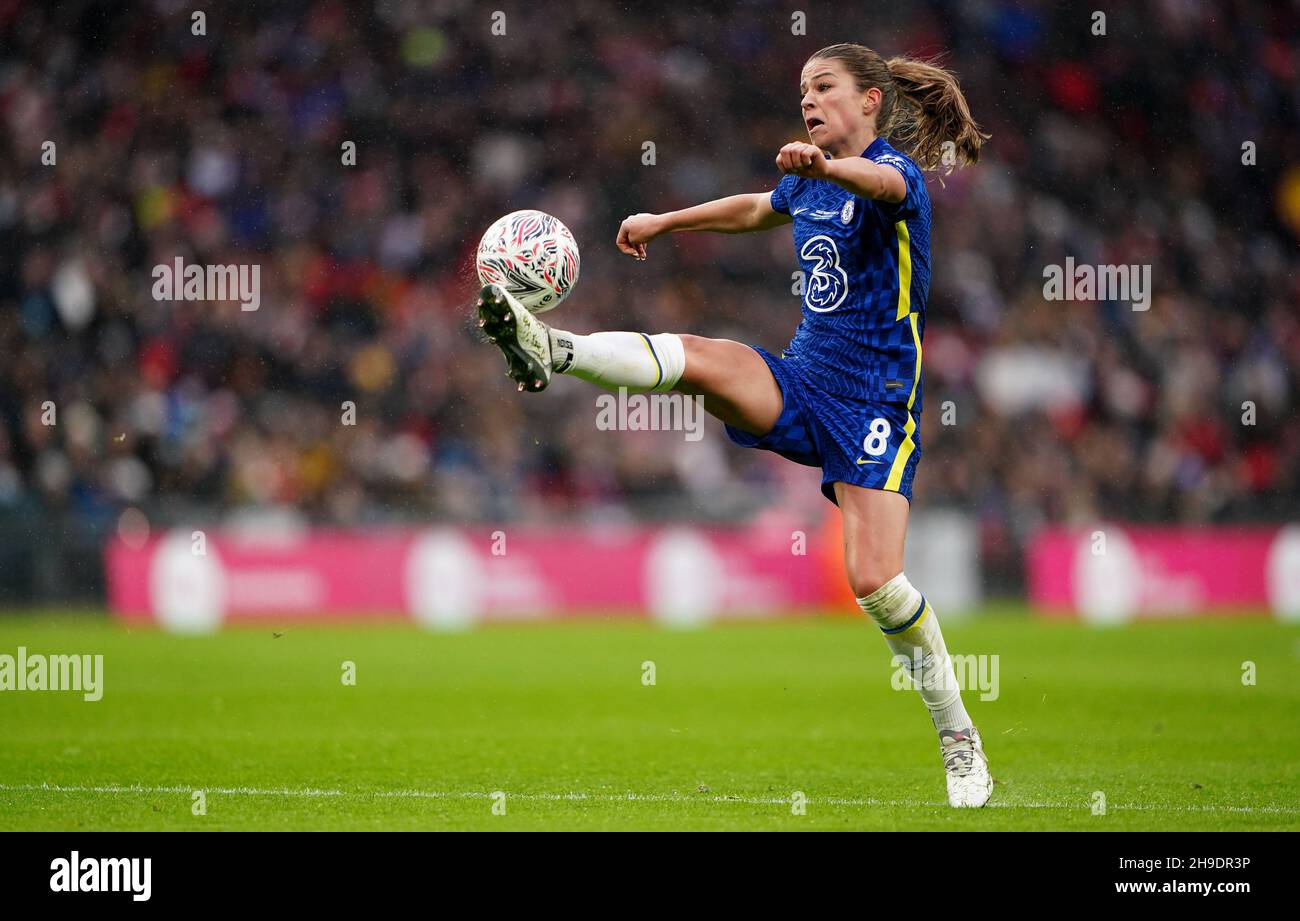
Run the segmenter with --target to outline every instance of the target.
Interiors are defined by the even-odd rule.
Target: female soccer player
[[[979,735],[964,707],[934,610],[902,571],[913,477],[920,457],[921,363],[926,299],[929,285],[931,204],[922,170],[974,163],[987,136],[981,133],[951,72],[907,57],[887,60],[859,44],[837,44],[815,52],[801,71],[801,108],[810,143],[786,143],[775,159],[783,177],[771,193],[741,194],[665,214],[636,214],[622,222],[616,242],[622,252],[644,261],[648,242],[665,233],[685,231],[752,232],[793,222],[794,242],[805,277],[801,324],[781,356],[735,342],[668,333],[602,332],[582,336],[546,326],[500,286],[485,286],[479,300],[480,325],[503,352],[519,389],[543,390],[554,372],[570,374],[606,388],[697,394],[736,444],[768,450],[823,471],[823,493],[842,510],[846,573],[861,609],[879,626],[892,652],[908,666],[938,734],[951,806],[976,808],[986,803],[993,785]]]

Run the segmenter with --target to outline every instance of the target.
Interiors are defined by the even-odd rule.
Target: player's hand
[[[646,244],[660,233],[656,222],[657,215],[646,212],[627,216],[620,226],[615,243],[622,252],[641,261],[646,260]]]
[[[828,163],[822,150],[814,145],[802,142],[793,142],[782,146],[776,158],[776,166],[784,173],[809,178],[824,178],[828,173]]]

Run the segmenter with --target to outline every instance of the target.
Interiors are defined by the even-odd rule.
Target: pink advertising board
[[[177,530],[132,545],[116,537],[105,549],[109,604],[116,617],[131,622],[153,622],[178,631],[207,631],[225,624],[274,623],[327,620],[410,619],[433,627],[456,628],[479,622],[618,615],[686,624],[718,618],[761,617],[816,609],[827,602],[824,570],[813,547],[799,547],[787,529],[617,528],[489,531],[454,528],[380,531],[309,531],[285,536]]]
[[[1049,529],[1036,536],[1027,554],[1027,586],[1030,603],[1049,616],[1077,617],[1099,622],[1118,622],[1136,618],[1171,618],[1205,613],[1235,615],[1270,611],[1282,619],[1300,620],[1300,526],[1235,528],[1221,527],[1134,527],[1109,524],[1075,530]]]

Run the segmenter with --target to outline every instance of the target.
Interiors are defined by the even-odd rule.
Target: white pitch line
[[[332,789],[122,785],[70,786],[51,784],[0,784],[0,792],[84,793],[121,795],[190,794],[200,790],[213,795],[296,798],[388,799],[488,799],[494,794],[484,791],[388,790],[354,791]],[[507,793],[507,799],[544,802],[588,801],[592,802],[721,803],[761,806],[789,806],[792,799],[715,795],[657,794],[523,793]],[[1133,803],[1109,805],[1107,809],[1163,812],[1276,814],[1291,815],[1300,814],[1300,807],[1272,806],[1227,806],[1184,804]],[[809,805],[856,806],[884,808],[949,808],[941,801],[835,798],[810,798],[806,800]],[[1015,802],[993,801],[984,808],[1086,810],[1092,805],[1088,802]]]

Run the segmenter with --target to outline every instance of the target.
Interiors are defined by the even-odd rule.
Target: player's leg
[[[859,487],[836,481],[833,488],[843,516],[844,557],[848,577],[860,607],[878,625],[897,661],[907,667],[939,733],[947,780],[949,800],[953,806],[984,806],[993,786],[979,736],[963,704],[953,668],[935,613],[920,592],[911,585],[903,571],[903,551],[910,508],[908,500],[896,491]]]
[[[680,337],[686,353],[685,370],[675,389],[687,395],[703,396],[705,410],[726,424],[753,435],[762,436],[771,430],[781,415],[783,407],[783,394],[768,365],[752,347],[731,340],[707,338],[684,334]]]
[[[496,285],[485,286],[479,298],[480,325],[506,356],[510,375],[522,389],[537,391],[546,388],[553,373],[566,373],[611,390],[677,392],[703,396],[706,410],[726,423],[758,436],[770,431],[782,412],[782,393],[765,361],[752,348],[733,341],[667,333],[652,334],[618,331],[580,335],[549,327]]]

